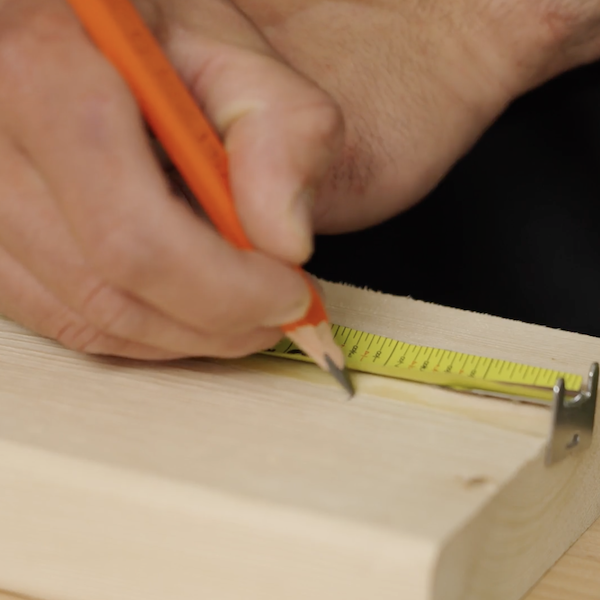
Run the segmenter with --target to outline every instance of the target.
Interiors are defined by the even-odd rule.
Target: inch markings
[[[450,350],[412,344],[370,333],[363,332],[347,327],[332,325],[332,332],[345,357],[348,369],[373,374],[469,391],[488,392],[492,395],[513,396],[526,400],[536,399],[547,404],[551,399],[552,388],[559,377],[564,377],[567,391],[577,392],[581,389],[582,376],[488,357],[471,355]],[[265,354],[302,361],[313,362],[290,342],[284,339],[274,347],[266,351]]]

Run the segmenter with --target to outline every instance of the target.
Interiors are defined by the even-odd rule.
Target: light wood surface
[[[545,576],[541,581],[526,598],[526,600],[600,600],[600,520],[594,524],[568,552]]]
[[[598,520],[543,578],[527,596],[524,600],[600,600],[600,522]],[[0,600],[23,600],[23,598],[7,593],[0,592]]]
[[[331,380],[312,366],[263,357],[231,362],[186,361],[171,365],[145,365],[80,357],[0,319],[0,479],[4,483],[0,501],[0,587],[45,600],[123,600],[206,597],[215,600],[342,600],[409,598],[413,600],[518,600],[600,514],[599,446],[548,470],[542,463],[550,412],[544,408],[473,397],[425,386],[364,375],[357,376],[358,397],[346,403]],[[333,285],[324,286],[334,322],[411,342],[581,373],[600,356],[600,340]]]

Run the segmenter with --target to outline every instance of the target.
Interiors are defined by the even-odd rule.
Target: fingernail
[[[313,213],[315,201],[315,190],[311,188],[305,188],[295,198],[291,207],[291,222],[292,230],[296,232],[296,236],[299,242],[299,255],[301,258],[301,262],[306,262],[310,257],[314,251],[313,230]]]
[[[271,315],[263,322],[263,326],[268,327],[278,327],[292,323],[293,323],[305,317],[309,309],[312,298],[309,288],[305,285],[305,293],[290,305]]]

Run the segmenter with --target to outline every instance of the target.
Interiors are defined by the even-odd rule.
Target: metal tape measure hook
[[[593,363],[590,367],[586,384],[574,398],[567,398],[565,392],[565,383],[563,378],[558,379],[553,389],[553,409],[551,430],[545,458],[546,465],[550,466],[559,462],[574,452],[587,449],[592,444],[597,400],[597,394],[599,375],[599,363]]]

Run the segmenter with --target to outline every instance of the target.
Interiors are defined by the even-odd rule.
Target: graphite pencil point
[[[330,355],[325,355],[325,359],[330,373],[340,384],[348,393],[351,399],[355,394],[355,390],[350,377],[347,369],[340,369],[333,361],[329,356]]]

